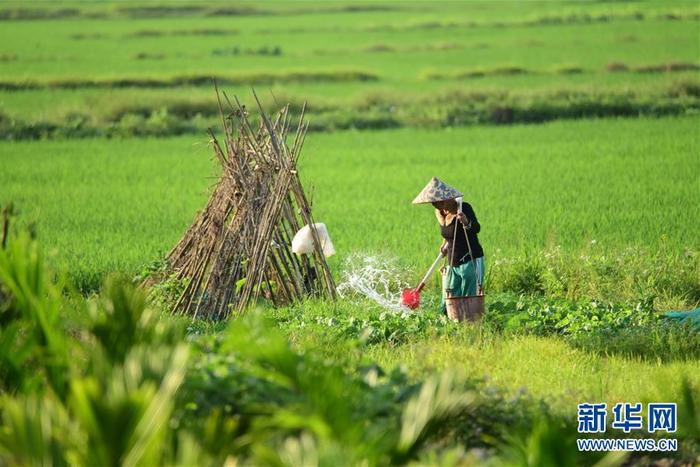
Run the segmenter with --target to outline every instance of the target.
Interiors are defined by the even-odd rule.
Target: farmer
[[[443,241],[440,250],[449,263],[440,307],[442,312],[446,312],[446,290],[454,297],[471,296],[483,293],[484,262],[483,257],[483,251],[477,236],[480,230],[480,225],[470,204],[461,201],[462,193],[438,179],[434,176],[426,186],[414,200],[412,204],[424,204],[431,203],[435,209],[435,213],[439,223]],[[459,205],[457,198],[461,203],[461,210]]]

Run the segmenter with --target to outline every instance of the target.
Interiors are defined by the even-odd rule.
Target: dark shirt
[[[447,260],[450,261],[452,266],[458,266],[471,260],[463,226],[456,216],[453,221],[447,226],[440,226],[442,236],[447,242]],[[466,230],[474,259],[484,256],[483,250],[479,242],[477,235],[480,231],[480,226],[473,209],[469,203],[462,202],[462,211],[471,223]],[[452,244],[455,230],[455,226],[457,230],[455,245],[454,258],[452,255]]]

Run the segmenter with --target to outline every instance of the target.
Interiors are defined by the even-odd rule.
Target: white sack
[[[312,232],[309,226],[307,224],[296,233],[292,241],[292,251],[297,254],[312,254],[314,251],[314,245]],[[335,250],[326,227],[324,223],[315,223],[314,226],[316,230],[325,256],[329,257],[335,254]]]

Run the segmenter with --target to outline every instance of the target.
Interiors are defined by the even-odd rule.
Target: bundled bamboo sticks
[[[308,126],[302,110],[291,145],[287,143],[290,126],[289,106],[283,107],[272,120],[264,111],[254,92],[261,122],[254,127],[249,119],[247,110],[236,98],[234,104],[224,95],[231,112],[226,114],[217,88],[217,96],[224,133],[222,145],[210,129],[211,143],[222,170],[208,203],[167,257],[168,272],[187,285],[173,307],[178,312],[215,319],[222,319],[243,313],[248,305],[263,296],[274,304],[288,303],[309,296],[336,297],[335,286],[315,228],[310,206],[305,194],[296,168]],[[291,252],[291,237],[305,224],[311,225],[315,251],[312,255],[298,256]]]

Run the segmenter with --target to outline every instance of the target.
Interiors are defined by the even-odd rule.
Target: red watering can
[[[433,273],[442,259],[443,255],[441,252],[435,260],[426,274],[416,288],[404,290],[402,294],[402,304],[412,310],[414,310],[418,308],[420,304],[420,293],[424,287],[427,281]]]

